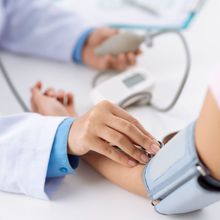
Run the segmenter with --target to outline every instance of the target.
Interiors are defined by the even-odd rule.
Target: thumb
[[[34,99],[40,96],[41,94],[42,83],[39,81],[37,82],[36,82],[34,86],[31,88],[32,98]]]
[[[103,39],[106,39],[117,34],[118,34],[119,31],[117,29],[107,28],[102,28],[104,29],[100,29],[100,37],[101,35]]]
[[[97,29],[94,33],[94,34],[91,39],[91,40],[94,44],[98,44],[108,39],[108,38],[113,36],[117,34],[119,31],[115,29],[109,28],[99,28],[101,29]]]

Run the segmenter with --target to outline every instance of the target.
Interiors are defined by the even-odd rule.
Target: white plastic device
[[[113,55],[117,55],[121,53],[134,52],[136,51],[145,40],[145,36],[136,34],[131,32],[123,32],[111,37],[105,41],[99,46],[95,49],[95,54],[98,56],[103,56],[109,54]]]
[[[91,97],[94,104],[96,104],[103,100],[107,100],[124,108],[137,103],[144,101],[146,104],[150,102],[152,92],[154,85],[154,80],[150,72],[144,69],[138,68],[133,68],[122,73],[102,83],[94,88],[91,93]]]

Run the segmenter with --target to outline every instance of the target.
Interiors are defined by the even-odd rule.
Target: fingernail
[[[128,164],[133,167],[137,165],[137,162],[133,161],[134,160],[130,160],[129,159]]]
[[[157,153],[160,149],[159,145],[157,144],[152,144],[150,147],[150,149],[154,152],[152,153]]]
[[[147,163],[149,159],[147,155],[146,154],[142,154],[141,157],[142,162]]]

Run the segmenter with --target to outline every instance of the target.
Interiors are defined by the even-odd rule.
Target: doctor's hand
[[[80,156],[88,153],[89,151],[93,151],[103,155],[116,162],[128,167],[134,167],[139,163],[146,164],[149,160],[146,151],[151,154],[156,154],[159,149],[159,145],[157,141],[143,128],[139,122],[122,109],[106,101],[104,101],[97,105],[90,111],[84,115],[75,120],[70,130],[68,143],[69,147],[69,153]]]
[[[131,52],[127,53],[122,53],[117,56],[105,55],[107,56],[96,56],[94,51],[100,44],[109,38],[117,34],[118,32],[117,30],[109,28],[100,28],[93,31],[85,44],[82,54],[83,63],[93,68],[101,71],[114,69],[115,70],[121,71],[126,69],[130,66],[134,65],[136,62],[137,56],[142,52],[138,49],[135,53]]]

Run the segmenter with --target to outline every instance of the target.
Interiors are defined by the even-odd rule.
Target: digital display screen
[[[145,80],[145,77],[141,74],[138,73],[133,76],[123,80],[123,83],[129,88],[130,88]]]

